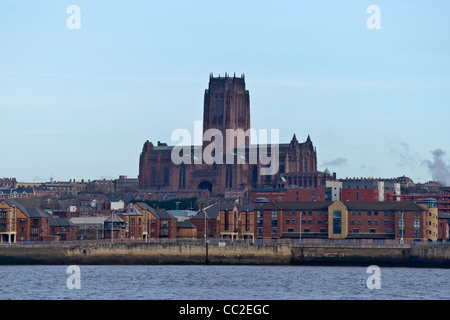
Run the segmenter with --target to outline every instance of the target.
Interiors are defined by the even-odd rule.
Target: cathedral
[[[313,187],[324,184],[326,179],[325,174],[317,171],[317,161],[316,150],[309,136],[305,142],[298,142],[295,133],[290,143],[277,143],[277,168],[270,174],[262,174],[269,165],[258,161],[251,161],[251,152],[260,152],[262,145],[251,145],[250,133],[241,140],[233,138],[232,149],[227,145],[216,138],[213,143],[223,143],[223,148],[211,148],[212,142],[203,141],[203,145],[184,148],[184,157],[190,160],[178,164],[173,161],[174,146],[159,142],[155,145],[150,141],[145,142],[140,156],[139,169],[139,190],[191,190],[208,189],[211,195],[223,196],[227,188],[241,188],[288,187],[295,182],[295,187]],[[245,85],[245,76],[238,77],[229,75],[214,77],[211,73],[209,81],[209,85],[204,94],[203,125],[203,133],[208,132],[212,129],[226,137],[227,129],[238,130],[248,133],[252,132],[250,125],[250,97]],[[196,155],[208,150],[212,150],[212,155],[216,161],[209,163],[197,160]],[[266,146],[267,155],[271,156],[275,149],[273,144]],[[234,150],[231,157],[234,161],[225,161],[226,156],[230,154],[229,150]],[[223,153],[215,154],[215,150],[222,150]],[[244,154],[237,152],[237,150],[245,150]],[[237,160],[239,153],[242,157],[241,161]]]

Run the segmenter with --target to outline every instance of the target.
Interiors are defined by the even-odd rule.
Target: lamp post
[[[9,244],[11,244],[12,231],[13,229],[12,220],[13,214],[15,218],[15,207],[16,209],[15,205],[11,206],[13,207],[13,212],[10,216],[10,225],[9,230],[10,228],[9,233]]]
[[[113,220],[114,215],[114,211],[112,211],[111,224],[111,243],[113,243],[113,222],[114,218]]]
[[[401,238],[400,240],[402,245],[404,241],[405,226],[404,215],[405,214],[402,210],[402,212],[400,212],[401,220]]]

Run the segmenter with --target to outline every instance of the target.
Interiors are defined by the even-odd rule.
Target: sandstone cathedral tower
[[[202,146],[190,146],[191,161],[187,163],[174,164],[171,157],[174,147],[160,142],[156,145],[148,141],[144,144],[139,163],[139,190],[186,190],[207,189],[214,195],[223,195],[227,188],[287,187],[287,178],[292,182],[294,177],[297,184],[314,187],[324,179],[317,170],[317,160],[316,151],[309,136],[305,143],[299,143],[294,135],[290,143],[278,144],[278,166],[276,172],[272,175],[262,175],[260,170],[268,165],[252,162],[249,155],[252,150],[259,150],[259,145],[250,145],[250,135],[245,136],[245,140],[233,139],[233,150],[234,162],[225,161],[225,155],[216,155],[218,160],[211,164],[195,161],[194,157],[207,149],[209,141],[204,141]],[[246,89],[244,74],[240,77],[233,76],[215,77],[211,74],[208,89],[204,92],[203,132],[213,129],[221,133],[224,138],[227,136],[227,129],[240,130],[250,133],[250,100],[249,93]],[[239,146],[246,150],[244,159],[240,163],[236,158],[238,154],[236,151]],[[222,149],[225,154],[227,150],[226,139],[222,140]]]

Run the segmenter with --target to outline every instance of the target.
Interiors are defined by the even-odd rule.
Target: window
[[[273,227],[277,227],[278,224],[278,220],[271,220],[271,226]]]
[[[224,221],[224,230],[229,230],[229,215],[228,210],[225,210]]]
[[[341,234],[341,211],[339,210],[334,210],[333,213],[333,233],[336,234]]]
[[[414,228],[420,228],[420,220],[414,220]]]
[[[296,220],[294,220],[296,219],[292,220],[292,224],[295,225],[296,224]]]
[[[376,233],[376,229],[370,229],[369,233],[370,232],[372,234]]]
[[[319,219],[317,222],[317,224],[321,225],[322,224],[322,220]]]
[[[351,225],[355,225],[355,220],[351,220]]]
[[[354,228],[353,231],[353,233],[359,233],[359,229],[358,228]]]
[[[278,214],[278,211],[274,210],[273,210],[271,214],[272,218],[277,218]]]
[[[290,220],[286,220],[285,224],[288,225],[290,224]]]
[[[263,211],[259,210],[257,212],[257,218],[263,218]]]
[[[157,176],[156,169],[154,168],[152,168],[151,175],[151,185],[156,185],[157,183]]]
[[[169,225],[169,224],[168,220],[162,220],[161,223],[161,227],[168,227]]]
[[[164,185],[167,186],[169,185],[170,179],[169,170],[170,169],[166,168],[164,170],[163,181],[164,179]]]
[[[388,220],[384,220],[384,225],[387,225],[385,226],[389,225],[389,224]]]
[[[261,228],[257,228],[257,236],[262,236],[263,234],[263,229]]]
[[[250,214],[247,210],[246,215],[246,225],[245,230],[248,231],[250,230]]]
[[[286,210],[286,215],[289,215],[289,210]]]
[[[257,219],[257,227],[263,227],[263,219]]]
[[[296,211],[294,210],[292,210],[292,215],[296,215]]]
[[[420,237],[420,230],[416,229],[414,231],[414,237]]]
[[[272,232],[271,235],[273,236],[277,236],[277,228],[272,228]]]

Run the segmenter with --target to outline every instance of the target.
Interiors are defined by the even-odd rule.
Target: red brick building
[[[415,203],[395,202],[355,202],[325,201],[299,202],[271,202],[256,208],[256,239],[260,241],[266,241],[284,239],[345,239],[368,239],[380,241],[399,240],[416,240],[425,241],[437,239],[437,211]]]
[[[189,146],[183,149],[184,162],[176,165],[172,160],[172,152],[175,147],[159,142],[155,145],[149,141],[144,143],[139,162],[139,190],[184,190],[207,189],[214,195],[224,195],[226,188],[250,188],[277,187],[282,174],[296,173],[317,173],[317,159],[316,150],[309,136],[305,142],[299,142],[295,135],[289,143],[276,144],[279,151],[279,165],[274,175],[262,175],[261,171],[266,165],[258,161],[250,161],[250,154],[255,150],[260,150],[267,145],[250,145],[250,99],[244,76],[240,77],[233,76],[217,77],[210,75],[208,88],[204,94],[203,117],[203,130],[202,135],[210,129],[216,129],[223,136],[223,157],[217,156],[213,164],[206,163],[199,155],[212,150],[205,150],[210,146],[211,140],[205,142],[199,146]],[[242,140],[234,138],[229,144],[233,146],[233,163],[229,163],[225,156],[227,152],[226,140],[228,128],[234,131],[240,129],[245,135]],[[245,154],[241,155],[235,150],[244,144]],[[244,160],[244,164],[237,163]]]
[[[78,228],[72,223],[66,219],[58,218],[41,209],[35,208],[27,208],[18,202],[11,200],[4,200],[0,202],[0,237],[1,242],[9,242],[13,243],[17,242],[34,241],[63,241],[76,240]]]

